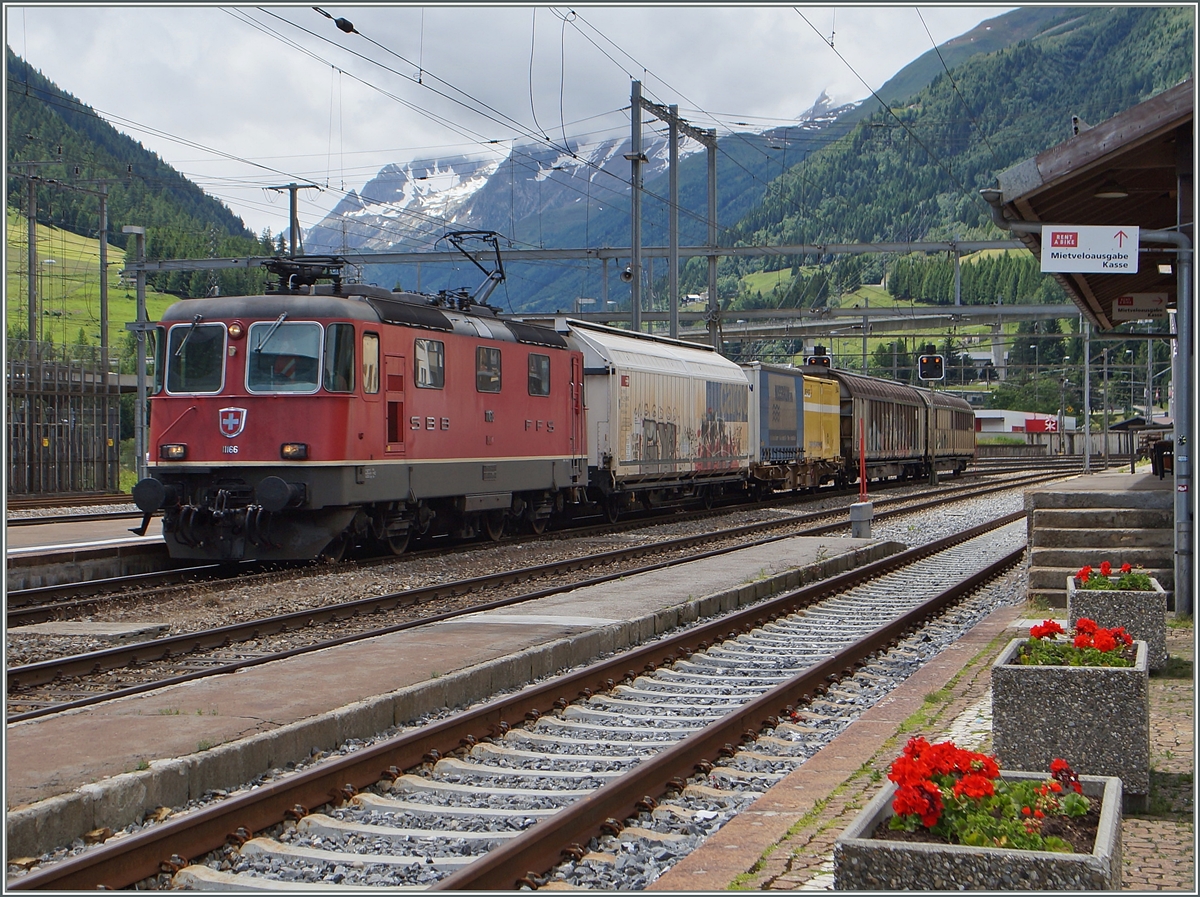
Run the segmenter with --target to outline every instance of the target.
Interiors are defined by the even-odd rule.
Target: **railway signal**
[[[814,347],[813,354],[806,358],[807,365],[831,368],[831,357],[826,354],[826,350],[824,346],[818,345]]]
[[[927,354],[919,356],[918,375],[920,380],[944,380],[945,376],[944,365],[944,356],[940,354]]]

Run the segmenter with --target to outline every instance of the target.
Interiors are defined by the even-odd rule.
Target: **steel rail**
[[[6,625],[11,628],[62,618],[64,614],[87,612],[118,596],[102,595],[106,591],[133,585],[150,589],[167,588],[195,577],[216,581],[262,572],[269,576],[279,570],[262,570],[263,565],[247,562],[242,569],[230,570],[226,564],[207,564],[149,573],[92,580],[82,582],[9,591],[6,596]],[[575,537],[585,535],[593,528],[599,532],[608,532],[609,525],[585,526],[552,534]],[[671,523],[729,512],[730,507],[723,507],[718,511],[704,511],[672,517]],[[1043,474],[1008,482],[1003,488],[1011,488],[1053,477]],[[396,557],[388,556],[358,562],[360,566],[396,562]],[[949,488],[923,493],[925,497],[952,495],[963,490]],[[793,517],[794,521],[802,521],[826,515],[831,512],[810,512]],[[921,496],[908,496],[881,500],[878,504],[891,504],[914,500]],[[637,522],[651,526],[660,524],[663,518],[637,519]],[[424,552],[412,552],[408,558],[437,553],[434,548]],[[74,600],[54,601],[52,597],[81,596]],[[509,545],[521,543],[519,539],[504,542]],[[780,525],[784,523],[764,522],[763,526]],[[104,597],[88,600],[99,593]],[[525,537],[539,540],[544,537]]]
[[[15,510],[33,509],[47,507],[65,507],[88,506],[110,504],[133,503],[132,495],[126,493],[98,493],[94,494],[64,494],[60,495],[48,494],[31,497],[7,497],[6,508]]]
[[[512,721],[535,720],[579,697],[611,689],[617,682],[651,670],[811,604],[1024,517],[1023,510],[764,601],[734,613],[644,645],[581,670],[539,684],[295,774],[109,843],[7,883],[10,890],[123,888],[205,854],[238,837],[238,830],[254,833],[328,803],[344,801],[359,790],[458,749],[472,741],[504,734]],[[905,617],[914,620],[935,612],[930,602]],[[709,739],[692,737],[687,743],[708,748]],[[846,666],[841,664],[822,664],[823,676],[831,675],[830,668]],[[523,855],[517,864],[528,866]]]
[[[140,519],[144,516],[142,512],[120,512],[95,513],[15,518],[6,519],[6,526],[56,525],[83,522],[91,522],[128,519]],[[156,516],[161,516],[161,512],[156,512]]]
[[[430,886],[430,890],[513,890],[522,885],[538,885],[541,878],[566,857],[568,849],[579,849],[616,819],[619,824],[672,791],[681,791],[687,778],[710,767],[723,751],[735,744],[752,742],[761,731],[773,729],[791,706],[808,702],[842,679],[852,675],[857,664],[895,644],[904,632],[917,626],[1021,559],[1025,548],[1017,550],[816,665],[633,768],[633,770],[528,829],[476,861]]]
[[[49,684],[62,678],[84,676],[229,646],[235,643],[357,617],[361,617],[529,579],[630,560],[650,554],[685,549],[720,538],[734,538],[774,529],[789,528],[808,520],[831,516],[831,511],[819,511],[781,520],[753,523],[718,532],[689,536],[496,574],[351,601],[323,608],[307,609],[199,632],[177,635],[9,668],[6,678],[10,698],[21,688]],[[471,613],[498,608],[612,580],[690,562],[788,538],[819,535],[844,529],[850,524],[840,521],[768,537],[752,543],[721,547],[687,557],[664,560],[632,571],[625,570],[429,617],[242,660],[183,675],[145,683],[8,716],[7,723],[36,718],[203,677],[228,673],[247,667]],[[876,520],[944,504],[940,497],[878,513]],[[1012,488],[1010,484],[999,484],[971,492],[970,498]]]
[[[307,626],[374,614],[492,587],[689,547],[719,539],[792,526],[807,519],[827,517],[831,512],[812,512],[790,519],[754,523],[719,532],[681,538],[465,580],[348,602],[322,609],[300,611],[211,630],[143,642],[11,668],[6,672],[10,699],[17,699],[16,689],[48,684],[66,676],[81,676],[229,646],[236,642],[301,629]],[[815,536],[844,529],[850,524],[840,521],[672,559],[502,599],[281,651],[255,656],[185,674],[147,682],[8,716],[6,722],[20,722],[216,675],[400,631],[473,613],[500,608],[556,594],[799,536]],[[940,498],[880,512],[876,520],[945,504]],[[972,492],[971,498],[1012,488],[1005,483]]]

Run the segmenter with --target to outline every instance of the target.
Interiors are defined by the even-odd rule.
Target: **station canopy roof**
[[[1093,127],[1079,122],[1076,136],[998,174],[1004,217],[1036,223],[1139,227],[1143,230],[1180,230],[1193,241],[1193,160],[1194,79],[1189,79]],[[1073,303],[1102,331],[1124,322],[1112,318],[1117,297],[1133,293],[1168,293],[1168,307],[1176,307],[1175,248],[1167,243],[1143,247],[1137,274],[1055,274]],[[1036,256],[1041,257],[1040,234],[1016,234]],[[1061,123],[1071,129],[1072,122]]]

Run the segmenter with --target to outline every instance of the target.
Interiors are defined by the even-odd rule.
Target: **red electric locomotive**
[[[163,533],[173,557],[229,560],[283,560],[342,555],[349,544],[375,541],[400,554],[415,534],[446,533],[468,538],[483,531],[496,538],[518,522],[540,533],[555,510],[582,498],[588,476],[582,399],[584,359],[552,329],[497,318],[491,308],[459,294],[438,298],[359,285],[293,284],[292,288],[268,295],[181,300],[166,311],[158,328],[156,374],[147,443],[149,475],[134,487],[134,500],[145,513],[163,510]]]

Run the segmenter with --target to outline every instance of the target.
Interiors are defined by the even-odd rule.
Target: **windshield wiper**
[[[284,312],[278,317],[255,347],[253,351],[257,353],[261,353],[262,349],[283,322],[287,316],[287,312]]]
[[[197,327],[202,319],[202,314],[196,314],[190,327],[178,346],[173,357],[177,357],[181,354],[186,343]]]

